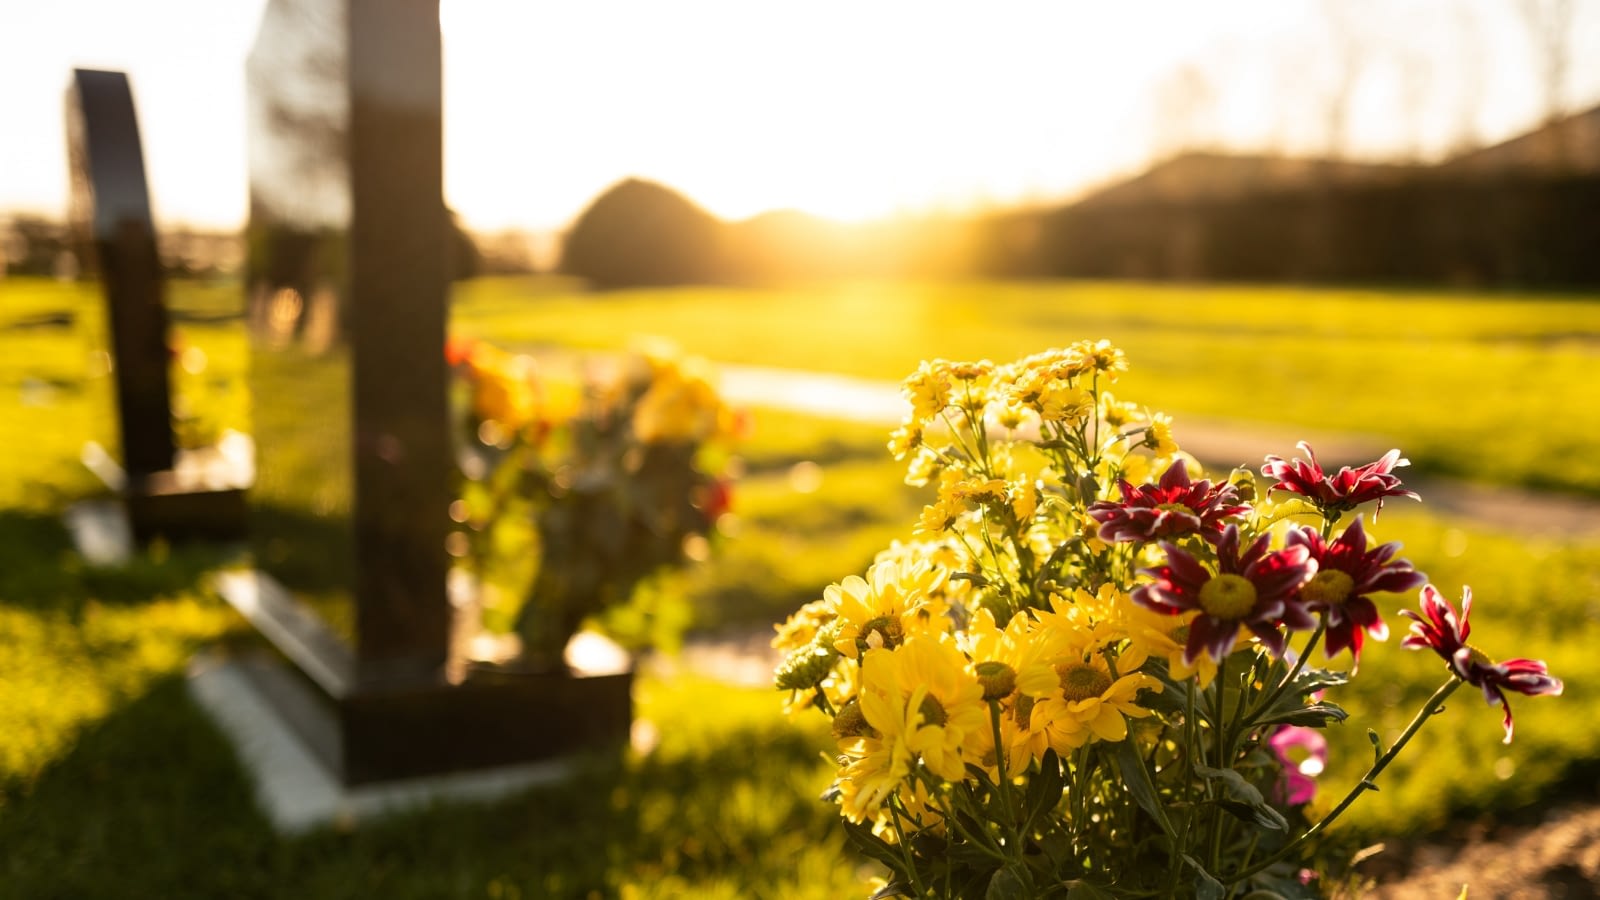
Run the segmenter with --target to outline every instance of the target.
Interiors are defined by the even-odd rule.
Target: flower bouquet
[[[1393,472],[1405,463],[1394,450],[1372,464],[1327,474],[1304,443],[1304,459],[1266,458],[1264,496],[1249,469],[1208,481],[1174,443],[1170,419],[1117,398],[1109,390],[1126,366],[1123,354],[1102,340],[1037,354],[1011,364],[926,362],[903,385],[913,410],[889,443],[914,485],[937,485],[909,543],[892,546],[861,576],[846,577],[781,625],[774,644],[786,654],[775,676],[792,710],[815,709],[831,718],[839,768],[826,797],[839,805],[851,843],[890,871],[876,897],[1290,897],[1319,895],[1318,873],[1338,871],[1350,852],[1324,834],[1464,681],[1504,708],[1505,740],[1512,736],[1507,693],[1557,694],[1562,686],[1538,661],[1494,661],[1466,643],[1471,596],[1465,589],[1459,614],[1390,543],[1374,543],[1358,510],[1391,498],[1416,498]],[[1354,676],[1366,640],[1388,636],[1372,596],[1422,589],[1405,646],[1438,652],[1447,677],[1392,747],[1370,732],[1375,758],[1364,778],[1333,806],[1309,803],[1326,745],[1319,730],[1348,716],[1330,697]],[[1339,661],[1339,669],[1310,665],[1315,657]]]
[[[480,343],[451,345],[449,353],[471,387],[463,457],[466,488],[452,515],[463,526],[461,547],[481,582],[521,583],[522,600],[510,622],[520,641],[519,667],[536,671],[560,669],[568,640],[591,618],[632,608],[632,627],[611,620],[613,635],[635,644],[672,642],[686,625],[687,612],[656,595],[641,600],[642,586],[665,571],[706,557],[719,518],[729,509],[731,483],[713,446],[733,434],[737,420],[714,389],[708,366],[662,343],[641,347],[606,368],[592,362],[584,376],[562,378],[556,366],[544,371],[532,360]],[[531,574],[521,564],[535,559]]]

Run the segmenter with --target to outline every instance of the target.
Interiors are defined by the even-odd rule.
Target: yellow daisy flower
[[[950,403],[952,386],[948,362],[944,360],[922,361],[917,371],[905,379],[901,388],[912,405],[911,420],[919,422],[938,417]]]
[[[881,561],[870,567],[865,578],[853,575],[824,589],[824,599],[836,617],[839,631],[834,643],[835,649],[845,657],[856,660],[864,650],[874,647],[897,647],[904,641],[909,632],[942,628],[942,623],[921,614],[931,591],[944,575],[925,560],[907,558]]]
[[[1135,672],[1114,679],[1104,658],[1096,653],[1085,657],[1064,659],[1056,664],[1059,688],[1057,692],[1033,704],[1029,724],[1029,736],[1036,756],[1042,756],[1046,745],[1064,755],[1095,739],[1114,742],[1124,739],[1128,732],[1126,719],[1148,717],[1152,712],[1136,704],[1139,690],[1160,691],[1161,683],[1150,676]]]

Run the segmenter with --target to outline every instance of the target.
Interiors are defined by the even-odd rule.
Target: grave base
[[[563,757],[473,771],[404,779],[360,786],[347,786],[310,750],[276,704],[260,690],[258,676],[249,669],[265,662],[209,654],[196,657],[189,667],[188,687],[193,698],[225,732],[253,782],[258,805],[277,831],[288,835],[326,827],[345,829],[395,813],[443,803],[487,802],[533,787],[569,779],[582,767],[599,761],[598,754]]]
[[[626,744],[632,724],[632,669],[589,674],[563,672],[517,673],[454,661],[442,671],[414,676],[366,673],[349,645],[271,576],[256,569],[219,573],[215,587],[288,661],[250,660],[239,669],[318,760],[346,786],[532,762],[575,754],[612,752]]]
[[[134,548],[159,537],[171,541],[237,541],[247,537],[248,519],[246,488],[254,479],[254,446],[249,436],[228,430],[216,447],[179,450],[172,469],[131,477],[97,442],[87,442],[81,453],[82,462],[117,496],[117,505],[89,502],[68,516],[68,523],[87,559],[100,564],[125,563]],[[108,516],[117,516],[122,522],[109,521]]]

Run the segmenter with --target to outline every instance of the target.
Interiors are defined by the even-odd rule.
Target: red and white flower
[[[1510,743],[1513,735],[1512,713],[1504,691],[1508,690],[1527,695],[1560,695],[1564,688],[1562,681],[1549,675],[1546,664],[1541,661],[1519,658],[1496,663],[1481,651],[1465,642],[1471,630],[1469,621],[1472,599],[1470,587],[1464,587],[1460,618],[1432,584],[1423,586],[1421,597],[1421,615],[1406,609],[1400,612],[1414,620],[1403,646],[1415,649],[1430,648],[1443,658],[1457,678],[1481,689],[1488,704],[1499,703],[1504,711],[1504,743]]]

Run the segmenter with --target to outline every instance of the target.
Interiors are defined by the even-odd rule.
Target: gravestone
[[[124,72],[76,70],[68,92],[67,127],[75,226],[87,234],[96,258],[104,295],[121,455],[120,465],[97,445],[86,448],[85,461],[121,496],[133,538],[143,543],[154,537],[227,539],[242,537],[246,521],[243,488],[249,479],[248,462],[211,452],[178,450],[173,434],[168,317],[137,119],[129,82]]]
[[[293,665],[250,665],[258,689],[345,785],[519,763],[621,744],[631,723],[631,676],[513,675],[476,668],[460,656],[446,550],[454,466],[445,363],[449,228],[442,192],[441,53],[437,0],[270,0],[248,62],[250,194],[246,288],[258,476],[250,499],[255,570],[223,578],[222,592]]]

